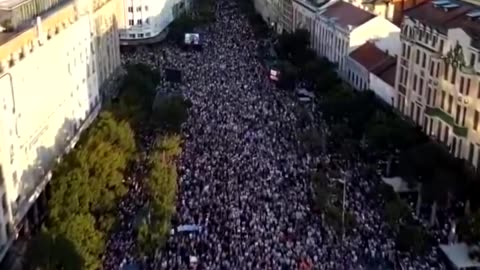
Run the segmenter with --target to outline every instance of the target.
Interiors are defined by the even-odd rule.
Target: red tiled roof
[[[329,18],[335,18],[335,22],[343,27],[348,27],[348,25],[352,25],[354,27],[360,26],[371,19],[375,17],[375,15],[352,5],[352,4],[341,1],[338,1],[330,6],[326,8],[326,9],[322,15]]]
[[[371,71],[385,60],[389,56],[387,54],[375,46],[375,43],[367,42],[362,45],[350,53],[349,57],[351,58],[364,67],[369,71]]]
[[[376,75],[387,83],[393,86],[395,82],[396,64],[396,59],[380,49],[373,44],[375,43],[367,42],[353,51],[348,56],[364,67],[370,72]]]
[[[371,72],[381,79],[386,83],[393,87],[395,86],[396,66],[396,59],[390,56],[382,65],[377,68],[376,68]]]

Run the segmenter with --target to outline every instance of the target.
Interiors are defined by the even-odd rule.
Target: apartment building
[[[478,168],[480,164],[480,138],[479,134],[480,110],[480,44],[479,40],[480,30],[480,7],[474,4],[459,1],[438,0],[426,2],[406,12],[401,32],[402,53],[399,57],[395,87],[396,91],[395,107],[401,112],[422,128],[429,135],[446,144],[454,155],[467,160],[474,166]]]
[[[338,1],[324,8],[316,17],[314,21],[315,25],[313,47],[317,54],[327,58],[332,62],[337,64],[339,75],[347,81],[349,72],[346,61],[349,54],[354,50],[368,41],[374,41],[377,46],[394,54],[400,51],[399,34],[400,31],[398,27],[389,21],[382,17],[375,15],[346,2]]]
[[[19,235],[28,234],[32,224],[37,223],[45,211],[46,203],[45,190],[48,186],[50,171],[58,159],[75,144],[79,135],[93,120],[101,109],[102,86],[111,80],[120,65],[118,30],[117,22],[121,19],[122,1],[116,0],[67,2],[46,11],[36,18],[34,24],[29,23],[21,25],[9,32],[0,32],[0,207],[0,260],[4,257],[13,242]]]
[[[255,0],[253,1],[255,9],[255,10],[261,15],[263,19],[269,26],[274,27],[275,27],[275,30],[279,24],[281,13],[281,8],[280,4],[281,0]]]
[[[189,9],[191,5],[191,0],[124,0],[124,20],[121,24],[122,28],[120,32],[120,38],[125,44],[129,44],[128,41],[133,41],[142,40],[155,42],[159,41],[156,38],[165,31],[170,23],[178,16]]]
[[[316,16],[322,9],[336,1],[322,0],[292,0],[293,15],[292,20],[293,21],[292,26],[293,30],[298,29],[305,29],[309,31],[311,36],[311,44],[313,44],[315,37],[315,20]]]
[[[394,89],[395,81],[396,64],[397,60],[395,56],[390,55],[388,51],[384,51],[378,47],[373,41],[368,41],[351,52],[347,58],[347,68],[348,72],[347,81],[353,87],[358,90],[371,90],[375,93],[377,97],[384,101],[385,103],[393,106],[396,93]]]

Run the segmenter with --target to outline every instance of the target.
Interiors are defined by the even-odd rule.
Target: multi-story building
[[[395,95],[394,86],[395,82],[396,60],[396,55],[393,56],[389,54],[390,52],[381,50],[374,42],[368,41],[350,53],[347,59],[347,67],[348,73],[347,80],[356,90],[371,90],[375,93],[377,97],[384,101],[386,104],[393,105]]]
[[[182,13],[188,10],[191,5],[191,0],[161,0],[157,1],[153,0],[124,0],[124,20],[121,24],[122,28],[120,32],[120,39],[126,44],[130,41],[144,40],[146,42],[150,41],[154,42],[158,41],[158,37],[166,33],[165,31],[170,23],[178,16]]]
[[[401,32],[401,40],[402,52],[399,57],[395,87],[396,91],[396,97],[395,104],[399,111],[410,118],[428,134],[449,146],[451,152],[456,156],[465,159],[478,168],[480,164],[480,49],[480,7],[461,1],[451,2],[447,0],[439,0],[425,2],[406,12]]]
[[[337,64],[339,75],[348,81],[348,74],[349,70],[346,64],[346,58],[351,52],[369,40],[374,41],[376,45],[383,49],[394,53],[400,51],[399,38],[399,28],[389,21],[382,17],[375,15],[346,2],[338,1],[324,8],[316,17],[314,21],[315,25],[313,47],[317,54],[327,58],[332,62]]]
[[[293,10],[292,25],[292,30],[300,29],[304,29],[309,31],[311,40],[309,41],[313,44],[315,37],[315,19],[317,14],[324,8],[337,1],[321,0],[293,0],[292,3]]]
[[[101,106],[101,87],[114,75],[120,64],[118,29],[117,22],[122,19],[122,3],[118,0],[110,0],[90,2],[85,1],[67,2],[55,7],[37,17],[34,24],[28,23],[21,25],[9,32],[0,32],[0,205],[0,259],[4,257],[8,249],[19,234],[28,233],[30,225],[38,222],[46,205],[45,190],[50,177],[50,171],[58,158],[73,146],[82,130],[86,128],[97,115]]]

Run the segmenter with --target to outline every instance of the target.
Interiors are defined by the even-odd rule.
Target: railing
[[[432,117],[436,117],[440,119],[447,124],[451,126],[454,133],[458,136],[462,137],[466,137],[468,133],[468,129],[469,128],[456,125],[454,120],[452,116],[442,110],[438,108],[430,107],[426,107],[425,112],[428,115]]]

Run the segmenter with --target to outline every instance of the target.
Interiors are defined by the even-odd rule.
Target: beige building
[[[50,177],[50,171],[57,160],[76,143],[79,135],[93,120],[99,112],[103,93],[102,88],[114,75],[120,65],[119,36],[117,22],[122,20],[123,2],[119,0],[68,2],[49,10],[37,17],[34,24],[29,23],[19,26],[13,31],[0,33],[0,260],[4,257],[14,240],[20,235],[29,231],[30,224],[38,222],[46,205],[45,191]]]
[[[426,2],[406,12],[401,32],[402,51],[397,66],[395,87],[396,91],[395,105],[398,110],[410,118],[428,134],[449,146],[451,152],[456,156],[467,160],[478,168],[480,164],[480,53],[480,44],[478,38],[480,34],[480,7],[464,2],[451,2],[447,0],[438,0]]]

